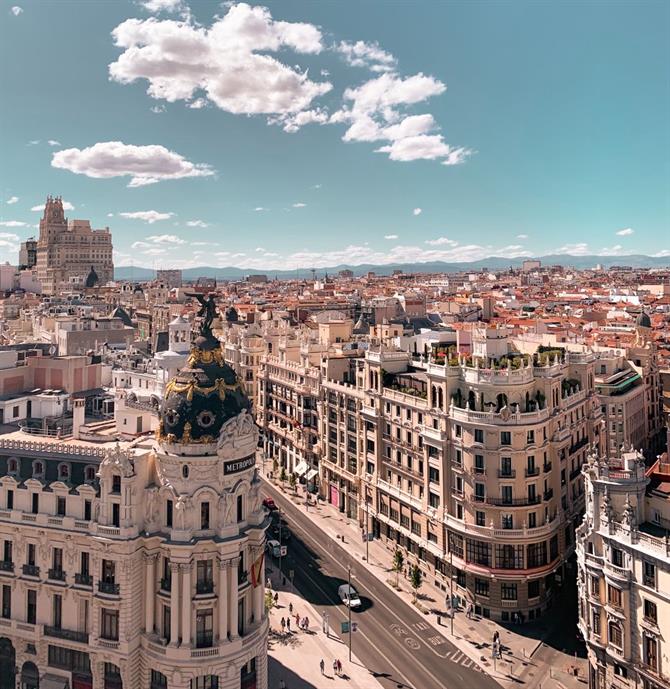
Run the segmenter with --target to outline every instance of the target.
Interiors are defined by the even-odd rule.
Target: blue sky
[[[667,50],[670,4],[664,1],[606,2],[294,2],[290,0],[253,5],[176,0],[1,1],[0,12],[0,260],[16,261],[17,242],[34,233],[46,194],[60,194],[73,208],[67,214],[113,230],[116,264],[152,267],[227,266],[274,269],[320,267],[344,263],[479,259],[489,255],[515,256],[566,253],[670,255],[670,81]]]

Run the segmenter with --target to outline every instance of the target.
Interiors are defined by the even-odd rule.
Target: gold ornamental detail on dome
[[[192,347],[186,363],[191,367],[194,368],[199,364],[204,364],[206,365],[215,363],[222,367],[225,365],[223,350],[219,347],[212,350],[203,350],[197,347]]]
[[[166,435],[163,422],[161,421],[158,428],[155,432],[155,440],[161,442],[166,442],[169,444],[183,443],[196,444],[212,444],[216,442],[216,438],[211,435],[205,435],[198,438],[193,438],[190,436],[191,428],[189,423],[185,424],[185,425],[182,437],[178,439],[174,433],[170,433]],[[188,426],[188,434],[186,426]]]
[[[192,381],[185,383],[180,383],[176,381],[170,381],[167,385],[165,391],[165,397],[168,398],[171,393],[181,394],[186,393],[186,397],[188,401],[192,400],[194,394],[199,394],[204,396],[208,396],[215,392],[218,392],[220,399],[225,401],[226,391],[244,390],[239,381],[232,384],[227,384],[223,379],[219,379],[211,386],[199,386],[196,382]]]

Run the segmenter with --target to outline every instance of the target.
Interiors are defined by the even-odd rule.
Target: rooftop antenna
[[[313,281],[316,281],[316,269],[314,268],[311,269],[312,277]]]

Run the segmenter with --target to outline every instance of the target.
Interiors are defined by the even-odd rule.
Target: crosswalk
[[[477,662],[458,649],[454,649],[440,654],[443,658],[463,667],[472,669],[479,672],[484,672]],[[443,647],[449,645],[444,636],[440,634],[436,634],[428,637],[422,635],[423,640],[433,647],[440,651],[444,651]],[[417,632],[422,632],[430,629],[430,625],[425,622],[413,623],[412,626]]]
[[[461,651],[457,649],[446,653],[445,658],[454,663],[463,667],[471,669],[480,672],[484,672],[478,664],[468,656]]]

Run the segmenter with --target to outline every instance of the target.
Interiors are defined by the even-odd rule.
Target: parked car
[[[266,542],[266,549],[269,554],[277,559],[280,555],[281,551],[281,544],[277,540],[271,539]]]
[[[271,512],[278,510],[278,508],[276,504],[272,498],[265,498],[262,503],[264,507],[270,511]]]
[[[344,604],[352,609],[360,607],[361,603],[360,597],[354,588],[348,584],[343,584],[338,589],[338,595],[340,599]]]
[[[286,525],[282,524],[281,533],[280,532],[279,526],[276,524],[271,526],[269,531],[273,538],[283,541],[289,541],[291,538],[291,533],[289,529]]]

